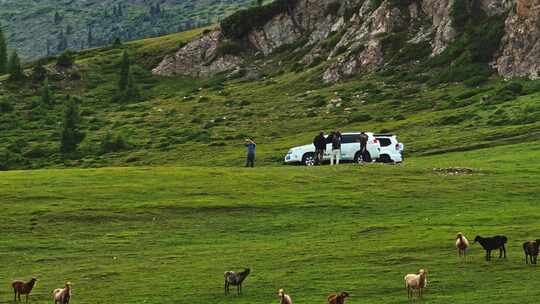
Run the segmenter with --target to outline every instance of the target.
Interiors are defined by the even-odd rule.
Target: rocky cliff
[[[497,67],[499,74],[507,78],[514,77],[529,77],[535,79],[540,77],[540,0],[517,0],[515,5],[511,10],[506,22],[506,32],[502,42],[502,48],[501,53],[497,60]]]
[[[154,74],[167,75],[178,74],[194,76],[205,76],[234,69],[248,62],[249,54],[271,55],[285,46],[303,50],[305,54],[298,62],[308,67],[318,62],[325,68],[321,78],[326,82],[333,82],[361,73],[368,73],[394,63],[397,57],[419,60],[415,53],[427,54],[432,57],[442,54],[462,33],[468,15],[483,16],[502,22],[506,19],[499,50],[490,56],[491,65],[504,77],[522,76],[536,78],[540,70],[540,0],[361,0],[330,1],[326,0],[280,1],[286,3],[281,11],[275,12],[264,24],[249,29],[239,37],[231,38],[218,30],[190,43],[175,54],[168,57],[154,70]],[[233,55],[219,51],[221,43],[230,43],[231,39],[244,49],[241,55],[239,51]],[[203,41],[212,40],[212,47],[199,47]]]

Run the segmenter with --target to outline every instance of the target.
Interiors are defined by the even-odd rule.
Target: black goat
[[[490,261],[491,259],[491,251],[494,250],[499,249],[500,255],[499,253],[499,258],[502,258],[504,253],[504,258],[506,258],[506,251],[505,244],[506,244],[508,240],[506,236],[502,236],[498,235],[493,237],[484,238],[480,236],[476,236],[474,243],[479,242],[486,251],[486,261]]]
[[[530,259],[530,264],[537,264],[537,260],[539,252],[540,246],[540,239],[533,241],[524,242],[523,247],[525,255],[526,264],[528,264]]]
[[[230,292],[229,287],[230,285],[237,286],[237,294],[240,295],[242,291],[242,284],[243,282],[251,272],[250,268],[246,268],[243,272],[239,272],[237,273],[232,271],[228,271],[224,273],[224,277],[225,281],[224,286],[225,294],[228,294]]]

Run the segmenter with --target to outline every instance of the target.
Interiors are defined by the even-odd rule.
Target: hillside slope
[[[285,45],[266,56],[255,54],[242,57],[245,62],[240,69],[200,79],[180,75],[163,77],[150,72],[166,57],[183,52],[194,44],[185,44],[190,41],[200,41],[215,33],[211,28],[127,43],[121,46],[89,50],[78,54],[75,68],[58,71],[53,57],[47,66],[54,102],[48,106],[39,102],[43,84],[30,80],[14,83],[0,77],[0,129],[0,164],[3,169],[79,166],[90,167],[117,165],[147,165],[166,164],[235,166],[243,164],[243,138],[253,136],[259,144],[257,161],[258,165],[278,165],[290,147],[311,142],[314,134],[320,130],[339,129],[343,131],[363,130],[397,133],[406,146],[408,155],[425,155],[536,141],[540,138],[540,81],[526,79],[504,80],[484,62],[459,65],[438,61],[443,55],[410,61],[392,61],[383,69],[352,75],[334,83],[324,83],[323,76],[331,61],[308,65],[296,64],[306,54],[294,44]],[[59,149],[64,103],[67,93],[78,100],[82,116],[81,129],[87,135],[75,154],[63,155]],[[140,93],[140,97],[121,101],[116,99],[122,51],[127,51],[133,60],[132,77]],[[477,45],[465,43],[457,58],[462,58]],[[464,76],[464,81],[447,79],[456,72]],[[472,24],[469,31],[477,30],[476,24]],[[110,146],[111,138],[117,145]]]
[[[53,0],[38,1],[28,0],[2,0],[0,4],[0,24],[2,24],[11,48],[18,50],[24,59],[34,59],[48,55],[53,55],[62,51],[66,48],[78,49],[94,47],[110,44],[116,37],[124,41],[156,36],[183,31],[213,23],[220,18],[252,3],[250,0],[148,0],[144,1],[138,0],[99,0],[75,1]]]

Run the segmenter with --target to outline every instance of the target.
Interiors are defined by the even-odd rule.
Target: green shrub
[[[459,82],[467,80],[473,77],[488,77],[492,74],[492,70],[487,64],[477,63],[471,63],[467,65],[452,65],[447,69],[440,72],[432,78],[431,83],[438,83]]]
[[[45,146],[41,145],[37,145],[37,146],[30,147],[28,150],[23,153],[23,156],[27,158],[35,159],[42,158],[46,157],[54,153]]]
[[[338,13],[341,7],[341,5],[340,1],[335,1],[327,4],[325,11],[325,13],[328,17],[328,15],[336,16]]]
[[[338,32],[335,32],[329,36],[325,41],[323,41],[321,45],[325,50],[329,51],[335,48],[335,46],[339,43],[342,38],[342,33]]]
[[[465,112],[465,113],[451,115],[440,118],[435,124],[438,125],[456,125],[466,121],[473,120],[478,118],[478,115],[477,115],[473,113],[469,113]]]
[[[503,87],[500,91],[508,91],[514,94],[515,95],[521,95],[523,92],[523,85],[522,85],[519,83],[515,82],[511,82]]]
[[[188,44],[186,41],[180,41],[177,46],[178,49],[182,49],[184,47]]]
[[[67,68],[71,67],[74,64],[75,60],[75,52],[69,49],[66,49],[65,51],[60,54],[57,60],[57,66]]]
[[[469,20],[470,18],[469,4],[469,0],[455,0],[452,6],[450,14],[453,24],[458,30],[462,31],[465,26]]]
[[[327,103],[325,98],[323,96],[317,95],[310,98],[313,102],[312,103],[310,106],[311,107],[317,107],[317,108],[321,107],[326,106]]]
[[[433,84],[444,82],[455,82],[468,80],[471,85],[479,82],[493,74],[493,70],[489,65],[493,58],[493,54],[499,49],[501,39],[504,34],[504,19],[499,16],[490,17],[480,16],[470,20],[464,27],[463,32],[440,54],[430,59],[426,64],[427,68],[432,68],[442,66],[449,66],[446,71],[438,74],[430,82]]]
[[[527,82],[525,87],[524,88],[524,94],[528,94],[527,95],[536,93],[540,92],[540,80],[534,80],[536,81],[531,81]]]
[[[220,25],[221,31],[226,38],[236,40],[240,39],[253,29],[262,27],[275,16],[288,11],[288,10],[296,5],[297,0],[277,0],[263,6],[256,6],[246,9],[238,11],[223,20]]]
[[[478,89],[471,89],[473,90],[468,90],[460,94],[455,97],[456,100],[461,100],[468,99],[479,94],[484,92],[484,90]]]
[[[385,60],[389,61],[400,53],[400,52],[404,47],[407,38],[406,34],[402,33],[387,33],[380,36],[380,39]]]
[[[372,10],[375,10],[380,7],[383,1],[384,0],[369,0],[370,2],[370,6]]]
[[[398,115],[393,116],[393,118],[395,121],[399,121],[404,120],[407,118],[401,114],[396,114]]]
[[[354,113],[349,119],[349,121],[350,123],[363,122],[371,121],[373,119],[371,115],[367,113]]]
[[[14,109],[13,105],[8,101],[4,100],[2,101],[0,101],[0,113],[9,113],[13,111]]]
[[[23,164],[26,160],[18,153],[13,152],[6,149],[1,149],[0,152],[0,171],[4,171],[12,169],[17,167],[17,165]]]
[[[122,134],[114,134],[108,131],[101,142],[100,149],[103,154],[115,152],[125,151],[131,149],[132,147],[124,137]]]
[[[476,75],[478,76],[474,76],[468,79],[463,82],[464,84],[465,85],[469,87],[477,87],[489,81],[489,76],[487,75]]]
[[[426,42],[416,43],[418,44],[407,43],[396,51],[393,52],[393,56],[390,60],[391,64],[398,65],[426,58],[431,54],[431,45],[427,40]]]
[[[243,51],[244,50],[242,46],[238,42],[229,40],[223,40],[225,41],[221,41],[216,51],[216,56],[221,57],[226,55],[239,56]]]

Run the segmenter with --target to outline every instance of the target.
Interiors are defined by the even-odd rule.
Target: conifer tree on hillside
[[[7,72],[8,61],[8,57],[7,44],[4,34],[3,33],[2,26],[0,23],[0,74],[3,74]]]
[[[21,80],[25,78],[19,57],[16,51],[13,51],[9,59],[7,72],[8,72],[10,76],[9,80],[16,81]]]
[[[53,102],[50,90],[48,78],[45,78],[44,82],[43,83],[42,93],[41,100],[42,104],[49,105],[53,103]]]
[[[47,71],[44,65],[47,63],[46,59],[41,59],[36,62],[36,63],[33,68],[32,75],[33,80],[37,82],[40,82],[44,81],[47,76]]]
[[[61,134],[61,153],[70,153],[76,150],[78,145],[82,142],[85,137],[85,133],[84,133],[79,130],[80,116],[78,107],[77,102],[68,95],[66,98],[66,106],[64,112],[63,128]]]
[[[124,50],[122,58],[120,74],[120,78],[118,86],[120,91],[124,91],[128,88],[128,84],[130,76],[130,63],[129,56],[126,50],[125,52]]]

